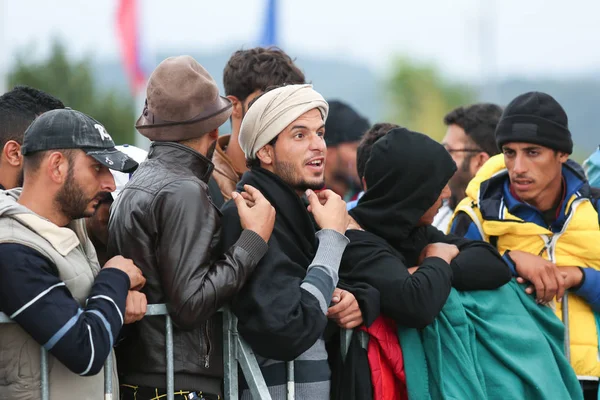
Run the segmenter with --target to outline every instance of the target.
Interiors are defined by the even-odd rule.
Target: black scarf
[[[317,243],[315,236],[316,230],[313,218],[307,210],[306,205],[290,185],[285,182],[278,176],[263,168],[255,168],[245,173],[237,186],[238,191],[243,191],[243,185],[248,184],[258,189],[273,206],[276,211],[275,231],[278,236],[287,237],[289,241],[289,248],[284,248],[286,252],[290,251],[290,258],[307,268],[315,254]]]
[[[408,258],[413,258],[414,253],[419,253],[426,235],[426,227],[417,227],[418,221],[431,206],[435,203],[443,189],[456,170],[456,166],[450,155],[441,145],[425,135],[402,128],[398,128],[391,131],[375,143],[366,165],[365,174],[367,190],[354,209],[349,214],[366,230],[384,239]]]

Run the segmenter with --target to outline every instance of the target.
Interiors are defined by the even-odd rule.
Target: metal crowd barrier
[[[238,363],[241,369],[253,398],[259,400],[272,400],[261,372],[257,360],[252,350],[239,334],[237,328],[237,318],[226,308],[223,312],[223,335],[225,399],[238,399]],[[173,331],[172,322],[165,304],[152,304],[147,307],[146,317],[153,316],[165,316],[165,320],[167,400],[174,400],[174,373],[173,350]],[[40,345],[41,352],[40,357],[41,400],[49,400],[49,391],[47,351]],[[113,400],[113,384],[112,380],[113,358],[111,353],[104,366],[104,400]],[[294,362],[287,362],[287,400],[295,399],[294,388]],[[0,323],[15,323],[4,314],[0,312]]]
[[[272,400],[255,356],[248,344],[241,337],[237,329],[237,318],[227,309],[223,309],[223,316],[224,385],[226,400],[239,399],[238,382],[238,363],[241,369],[253,398],[259,400]],[[173,330],[172,322],[165,304],[150,304],[147,308],[146,317],[153,316],[165,316],[167,400],[174,400],[174,394]],[[41,345],[40,362],[41,400],[50,400],[49,392],[47,352]],[[113,384],[112,379],[113,359],[112,354],[107,358],[104,368],[104,394],[105,400],[113,400]],[[566,292],[562,301],[562,315],[565,328],[565,354],[570,362],[568,300]],[[287,362],[287,400],[295,400],[294,361]],[[353,330],[341,330],[341,350],[344,361],[348,352]],[[366,349],[369,337],[365,332],[359,332],[359,337],[362,347]],[[15,323],[4,314],[0,312],[0,323]]]

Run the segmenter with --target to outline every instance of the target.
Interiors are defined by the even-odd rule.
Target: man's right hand
[[[532,285],[526,288],[527,294],[532,294],[535,289],[537,302],[541,304],[545,304],[551,301],[556,296],[557,300],[561,301],[565,291],[565,279],[558,267],[551,262],[541,257],[526,252],[515,250],[511,250],[509,254],[515,265],[516,271],[519,276],[516,280],[520,283],[530,282]]]
[[[131,259],[127,259],[121,256],[115,256],[109,260],[105,263],[104,268],[115,268],[120,270],[126,273],[130,280],[130,290],[139,290],[145,285],[146,281],[140,269],[135,265]]]
[[[428,257],[437,257],[442,259],[450,264],[455,257],[459,255],[459,249],[455,245],[443,243],[431,243],[423,249],[419,258],[419,264],[421,264],[424,259]]]
[[[266,198],[262,194],[259,190],[250,185],[244,185],[245,195],[243,196],[236,192],[231,193],[236,205],[242,228],[254,231],[267,243],[269,240],[274,226],[276,213],[274,208]]]
[[[308,211],[312,213],[318,226],[322,229],[332,229],[344,235],[350,222],[346,206],[346,204],[340,196],[330,190],[324,190],[317,194],[310,189],[306,191],[306,195],[309,202]]]

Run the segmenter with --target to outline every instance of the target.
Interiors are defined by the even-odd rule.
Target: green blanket
[[[399,338],[403,354],[410,400],[467,399],[583,399],[580,385],[564,354],[564,327],[549,307],[537,305],[531,296],[527,295],[522,287],[513,280],[499,289],[492,291],[459,292],[453,289],[444,308],[433,324],[420,330],[399,327]]]

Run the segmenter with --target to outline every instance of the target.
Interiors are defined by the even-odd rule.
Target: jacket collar
[[[290,185],[285,182],[278,176],[263,168],[257,167],[245,172],[236,189],[241,192],[243,189],[244,184],[250,184],[260,191],[276,210],[276,225],[282,227],[286,235],[293,237],[292,241],[297,247],[303,253],[311,259],[316,248],[316,243],[315,239],[316,227],[311,215],[307,210],[307,205],[304,200],[304,196],[301,198]]]
[[[513,215],[527,222],[532,222],[545,227],[545,223],[541,211],[521,201],[511,193],[509,176],[506,170],[502,169],[486,180],[482,182],[480,188],[479,205],[483,218],[487,220],[502,220],[504,214],[503,209],[507,210]],[[569,213],[573,198],[585,197],[590,198],[590,187],[580,166],[572,160],[568,160],[562,167],[563,191],[563,200],[557,210],[557,219],[552,225],[552,230],[556,231],[561,229]]]
[[[148,155],[148,159],[160,159],[172,165],[177,165],[184,169],[188,170],[194,175],[207,184],[213,171],[214,165],[208,158],[189,147],[175,142],[152,142]]]
[[[230,158],[224,150],[228,147],[231,135],[225,135],[220,137],[219,137],[216,143],[215,149],[212,160],[215,165],[215,169],[219,171],[223,175],[237,183],[245,171],[238,171],[233,164]]]

